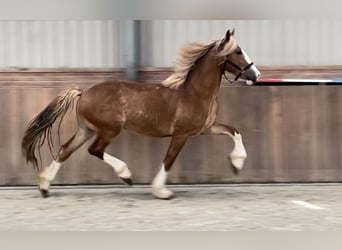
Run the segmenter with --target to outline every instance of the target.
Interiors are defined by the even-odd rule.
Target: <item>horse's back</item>
[[[172,90],[169,90],[159,84],[149,84],[129,82],[125,81],[113,80],[96,85],[85,91],[81,96],[77,104],[77,111],[78,115],[85,123],[88,127],[94,130],[101,128],[110,129],[119,126],[138,133],[155,136],[164,136],[170,133],[169,125],[172,121],[176,108],[177,96],[172,94]],[[170,106],[170,102],[176,104]]]

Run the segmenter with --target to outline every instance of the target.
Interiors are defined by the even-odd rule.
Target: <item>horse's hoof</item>
[[[230,155],[228,158],[229,161],[234,174],[237,175],[238,175],[241,169],[243,168],[244,162],[246,158],[247,157],[243,156]]]
[[[165,188],[154,188],[152,189],[152,193],[157,199],[166,200],[172,200],[170,199],[174,198],[174,193],[171,191]]]
[[[120,177],[120,178],[126,185],[131,186],[133,185],[133,182],[131,178],[124,178]]]
[[[170,200],[174,198],[175,197],[173,193],[171,196],[165,197],[159,197],[155,196],[155,198],[162,200]]]
[[[231,167],[231,168],[233,172],[236,176],[239,174],[239,169],[235,167],[232,163],[230,163]]]
[[[44,189],[39,189],[40,192],[43,198],[48,198],[50,195],[48,190]]]

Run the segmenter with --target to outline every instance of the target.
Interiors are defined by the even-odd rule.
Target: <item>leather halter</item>
[[[227,56],[226,56],[223,64],[222,73],[225,78],[228,82],[232,84],[233,83],[237,81],[241,76],[242,75],[244,75],[245,71],[246,71],[254,65],[254,63],[252,62],[247,65],[243,68],[242,68],[227,58]],[[229,80],[225,73],[226,71],[225,69],[228,62],[230,64],[239,71],[239,73],[235,78],[233,81]]]

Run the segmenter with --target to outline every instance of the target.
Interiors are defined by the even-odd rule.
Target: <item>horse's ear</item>
[[[225,37],[225,42],[228,42],[230,38],[231,34],[231,31],[229,30],[227,30]]]
[[[228,42],[231,36],[234,36],[235,30],[236,29],[231,30],[233,31],[227,30],[225,38],[225,42]]]
[[[231,30],[233,31],[227,30],[227,31],[225,35],[225,36],[224,40],[223,38],[219,46],[219,50],[222,50],[223,49],[225,44],[228,42],[229,42],[230,38],[230,37],[234,35],[235,29]]]

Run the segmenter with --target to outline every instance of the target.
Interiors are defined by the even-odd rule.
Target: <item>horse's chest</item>
[[[207,115],[205,123],[203,129],[204,130],[212,126],[214,123],[216,119],[218,110],[218,105],[216,100],[212,102],[211,102],[209,106]]]

